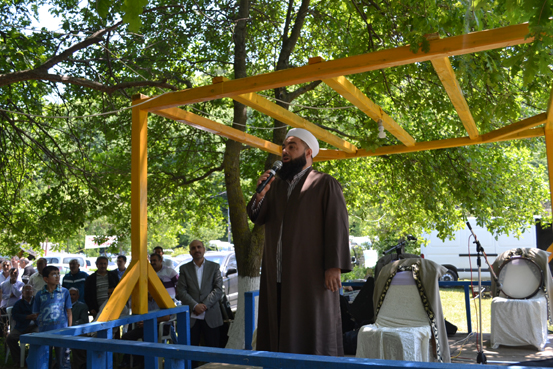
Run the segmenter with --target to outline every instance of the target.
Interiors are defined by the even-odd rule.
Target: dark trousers
[[[191,345],[196,346],[200,346],[201,339],[203,339],[204,346],[211,347],[219,347],[220,341],[220,327],[210,328],[204,320],[200,319],[196,319],[195,324],[190,328]],[[196,361],[192,361],[192,368],[197,368],[201,363]]]
[[[203,341],[205,346],[210,347],[219,347],[220,335],[220,327],[210,328],[205,321],[206,320],[196,319],[195,323],[190,330],[191,344],[195,346],[199,346],[203,335]]]

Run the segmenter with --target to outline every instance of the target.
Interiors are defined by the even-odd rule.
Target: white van
[[[430,234],[423,234],[421,237],[429,241],[427,245],[421,247],[421,257],[434,261],[448,268],[448,272],[442,277],[442,281],[455,281],[459,279],[471,279],[471,273],[476,280],[478,271],[476,245],[473,237],[468,238],[472,235],[466,224],[464,228],[455,232],[454,239],[443,241],[437,237],[438,232],[434,231]],[[551,239],[548,235],[544,236],[544,233],[551,233],[551,228],[543,229],[538,225],[530,224],[518,239],[513,235],[500,235],[497,240],[492,233],[485,228],[477,226],[475,218],[468,218],[472,228],[484,250],[488,258],[488,262],[492,265],[498,255],[513,248],[535,248],[542,244],[541,248],[546,249],[550,244],[545,238]],[[488,266],[482,256],[482,279],[487,280],[491,279]],[[541,238],[544,242],[537,242]]]
[[[74,259],[78,260],[80,266],[80,270],[84,271],[88,273],[89,269],[85,260],[85,256],[80,254],[75,254],[55,253],[49,252],[45,255],[41,257],[46,259],[48,265],[53,264],[67,266],[65,267],[69,268],[69,262]]]

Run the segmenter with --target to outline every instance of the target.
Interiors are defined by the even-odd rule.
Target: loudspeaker
[[[375,281],[373,277],[368,277],[365,283],[355,299],[349,308],[349,312],[353,317],[358,325],[359,326],[370,324],[374,323],[374,308],[373,303],[374,285]]]

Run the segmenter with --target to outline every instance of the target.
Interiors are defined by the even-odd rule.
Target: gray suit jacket
[[[220,270],[220,265],[205,259],[201,286],[201,291],[198,283],[194,261],[187,263],[180,268],[180,273],[176,288],[176,298],[184,304],[189,306],[191,314],[195,305],[199,303],[204,303],[207,307],[205,314],[205,321],[210,328],[220,327],[223,323],[223,320],[219,302],[223,294],[222,287],[222,278]],[[191,327],[195,324],[196,319],[191,319]]]

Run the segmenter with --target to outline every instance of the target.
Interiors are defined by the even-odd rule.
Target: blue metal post
[[[167,359],[165,360],[164,369],[184,369],[185,367],[185,360],[169,359]]]
[[[470,285],[466,284],[464,285],[465,297],[466,314],[467,318],[467,327],[468,333],[472,332],[471,316],[470,303],[470,299],[469,294],[473,291],[469,291],[469,286]]]
[[[157,343],[158,333],[158,329],[157,318],[149,319],[143,321],[144,342],[148,342]],[[146,356],[144,359],[145,368],[158,369],[158,361],[156,357]]]
[[[49,346],[45,345],[40,345],[30,344],[29,352],[27,360],[27,364],[29,368],[38,369],[48,369],[49,359]]]
[[[177,329],[179,344],[184,345],[190,345],[191,342],[190,337],[190,315],[188,310],[177,314]],[[186,359],[185,364],[185,369],[191,369],[191,361]]]
[[[250,291],[245,293],[245,350],[252,350],[252,345],[253,335],[255,328],[255,323],[256,319],[255,314],[255,297],[259,295],[259,291]]]
[[[112,328],[104,330],[101,330],[97,332],[97,337],[100,338],[112,339],[113,337],[113,333]],[[106,360],[105,366],[102,366],[102,368],[111,369],[113,369],[113,353],[111,352],[107,352],[105,356],[105,360]],[[87,367],[92,367],[88,365],[88,358],[87,360]],[[97,368],[93,365],[92,368]]]
[[[111,352],[103,351],[99,351],[87,350],[87,368],[102,369],[107,368],[107,361],[108,353],[112,355],[112,353]]]

